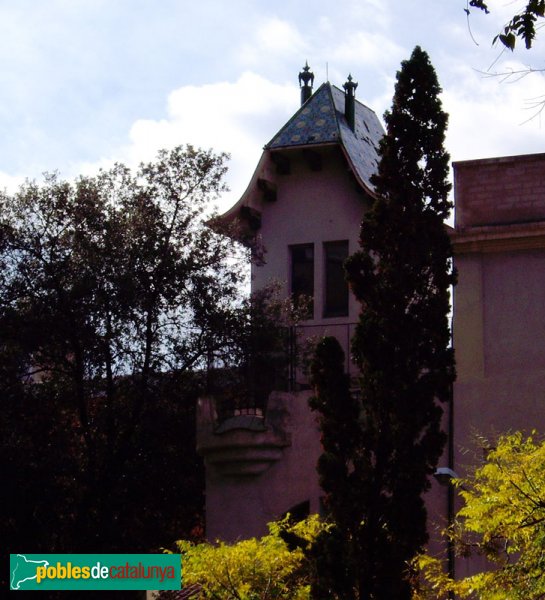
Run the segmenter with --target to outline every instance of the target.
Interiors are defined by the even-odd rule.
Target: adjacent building
[[[482,459],[483,450],[476,437],[484,437],[492,446],[498,433],[517,430],[545,432],[545,153],[458,162],[454,164],[455,202],[455,230],[452,235],[458,279],[454,292],[454,311],[453,328],[457,365],[457,380],[455,384],[452,421],[454,470],[461,474]],[[461,559],[456,569],[459,574],[465,574],[470,564]]]

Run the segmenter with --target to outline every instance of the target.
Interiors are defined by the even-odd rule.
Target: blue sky
[[[65,177],[94,172],[119,160],[132,165],[153,158],[158,148],[187,142],[231,153],[230,192],[222,204],[227,205],[243,191],[259,158],[261,149],[299,106],[297,74],[307,59],[316,76],[315,88],[326,79],[326,63],[330,81],[340,87],[350,72],[359,83],[356,96],[380,115],[390,106],[396,70],[417,43],[429,52],[444,90],[443,102],[451,117],[447,145],[454,160],[543,151],[544,132],[538,118],[525,123],[531,114],[526,102],[545,94],[545,81],[539,72],[513,84],[481,75],[494,62],[493,71],[521,68],[543,54],[543,42],[529,53],[521,49],[513,54],[491,47],[491,40],[518,4],[510,0],[491,0],[492,15],[472,14],[471,29],[478,46],[471,39],[464,12],[465,0],[329,0],[264,2],[260,0],[191,0],[0,0],[0,186],[11,190],[26,177],[39,178],[42,172],[56,170]]]

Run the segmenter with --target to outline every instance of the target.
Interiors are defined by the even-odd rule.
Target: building
[[[517,430],[545,432],[545,153],[459,162],[454,164],[455,200],[455,230],[452,235],[458,279],[454,292],[454,309],[453,330],[457,364],[457,380],[455,384],[452,421],[453,437],[453,468],[459,475],[481,460],[483,451],[475,439],[477,433],[492,442],[498,433]],[[458,559],[455,572],[466,575],[472,563]]]
[[[225,222],[239,220],[242,237],[257,239],[264,248],[264,260],[252,266],[252,289],[259,289],[274,280],[280,282],[283,294],[312,296],[308,317],[299,328],[299,337],[336,335],[346,350],[358,315],[358,307],[344,280],[342,265],[345,258],[356,250],[361,217],[374,194],[370,178],[377,165],[377,145],[384,131],[375,113],[355,98],[356,83],[349,77],[342,90],[326,82],[312,94],[313,75],[306,66],[300,74],[301,107],[266,146],[248,188],[237,203],[222,218]],[[198,450],[204,456],[207,469],[206,490],[206,528],[208,538],[233,539],[263,534],[266,523],[289,511],[299,514],[319,511],[321,491],[318,485],[315,467],[320,452],[319,431],[308,406],[309,389],[298,369],[283,391],[275,390],[268,399],[265,418],[260,414],[237,414],[219,422],[213,397],[201,400],[198,419]]]
[[[443,473],[462,473],[477,460],[474,432],[490,435],[511,429],[545,428],[545,154],[455,163],[456,227],[451,230],[459,281],[454,294],[454,340],[458,369],[453,402],[445,414],[445,428],[451,436],[441,467]],[[374,112],[354,98],[357,84],[349,77],[342,90],[326,82],[312,94],[313,77],[306,66],[300,75],[301,107],[266,146],[247,190],[222,219],[241,223],[242,236],[259,240],[266,251],[264,260],[252,267],[252,286],[257,290],[271,280],[280,280],[285,296],[305,294],[314,298],[307,318],[299,329],[300,337],[336,335],[346,352],[360,309],[342,279],[342,261],[356,250],[361,217],[375,195],[370,178],[377,164],[377,145],[384,132]],[[201,399],[198,420],[198,447],[206,462],[207,537],[229,540],[263,534],[266,523],[289,511],[301,514],[320,511],[320,495],[315,464],[321,451],[317,424],[307,404],[310,392],[301,373],[297,370],[286,389],[272,391],[265,411],[236,411],[220,421],[214,398]],[[431,536],[445,526],[454,509],[453,492],[434,481],[428,500]],[[354,371],[347,358],[347,371]]]

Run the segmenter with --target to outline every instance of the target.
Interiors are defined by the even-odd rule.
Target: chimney
[[[345,93],[345,117],[350,128],[354,131],[355,129],[355,91],[359,83],[353,81],[350,73],[347,82],[343,86]]]
[[[301,90],[301,106],[311,97],[312,93],[312,87],[314,79],[314,74],[310,70],[307,61],[305,65],[300,73],[298,77]]]

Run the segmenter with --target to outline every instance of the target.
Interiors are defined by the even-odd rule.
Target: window
[[[348,240],[342,241],[328,242],[324,244],[325,274],[325,292],[324,317],[334,317],[347,316],[349,299],[348,286],[345,276],[344,267],[344,263],[348,256]]]
[[[302,299],[306,299],[309,303],[308,310],[306,318],[313,318],[314,277],[314,248],[313,244],[301,244],[299,245],[290,246],[291,270],[291,293],[296,306],[300,303]]]

